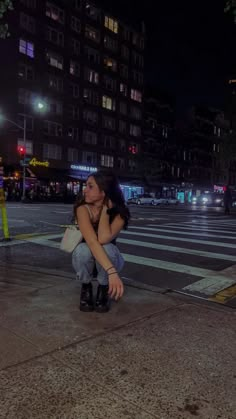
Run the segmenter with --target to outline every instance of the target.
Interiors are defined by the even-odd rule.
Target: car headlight
[[[215,201],[216,203],[220,203],[221,201],[221,199],[216,199]]]
[[[202,202],[203,201],[204,202],[208,202],[208,198],[203,198]]]

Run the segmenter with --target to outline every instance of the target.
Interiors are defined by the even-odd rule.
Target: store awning
[[[44,167],[27,167],[27,172],[29,176],[30,177],[35,179],[36,178],[39,180],[44,180],[57,182],[66,182],[67,180],[67,175],[68,171],[60,169]]]

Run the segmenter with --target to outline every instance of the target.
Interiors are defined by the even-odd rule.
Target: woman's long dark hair
[[[110,216],[110,223],[115,217],[118,213],[124,221],[124,227],[126,230],[130,218],[130,214],[129,210],[125,204],[124,196],[121,190],[117,176],[111,171],[96,171],[98,172],[91,173],[88,178],[92,176],[95,180],[100,190],[100,191],[104,191],[106,198],[111,200],[113,207],[107,211]],[[78,196],[74,206],[74,215],[76,215],[76,209],[80,206],[86,204],[82,191]]]

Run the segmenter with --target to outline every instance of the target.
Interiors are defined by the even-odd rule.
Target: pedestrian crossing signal
[[[20,157],[24,157],[26,153],[26,150],[24,146],[18,146],[17,150],[20,156]]]

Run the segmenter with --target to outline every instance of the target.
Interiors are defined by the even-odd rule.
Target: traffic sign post
[[[2,221],[2,225],[4,237],[4,240],[10,240],[10,238],[8,224],[7,214],[5,202],[5,195],[3,185],[3,166],[0,166],[0,205]],[[2,158],[0,158],[0,165],[2,162]]]

